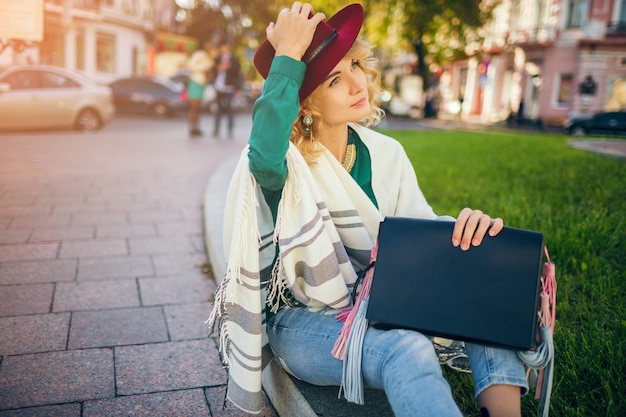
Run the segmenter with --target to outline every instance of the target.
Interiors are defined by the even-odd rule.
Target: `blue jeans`
[[[362,369],[365,387],[384,390],[396,417],[441,416],[461,416],[448,384],[442,375],[441,366],[429,338],[417,332],[409,330],[381,330],[369,327],[365,337],[363,347]],[[267,322],[267,330],[269,341],[275,357],[283,368],[294,377],[315,385],[326,386],[340,386],[342,377],[342,362],[332,356],[331,352],[342,325],[333,315],[325,311],[312,312],[304,308],[283,308]],[[466,343],[466,350],[471,364],[476,396],[484,389],[495,384],[506,384],[520,386],[524,394],[528,388],[523,365],[514,351]]]

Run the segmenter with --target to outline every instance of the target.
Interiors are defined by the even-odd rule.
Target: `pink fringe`
[[[356,315],[363,300],[369,297],[374,269],[372,266],[367,272],[361,285],[361,288],[353,306],[350,310],[347,310],[340,313],[336,317],[338,321],[343,321],[344,323],[337,340],[331,352],[334,357],[340,360],[344,360],[346,344]],[[378,245],[376,244],[371,252],[370,263],[376,260],[377,255]]]
[[[544,263],[543,274],[541,278],[542,287],[542,291],[540,295],[541,301],[539,316],[541,321],[540,325],[549,326],[554,335],[554,330],[556,314],[556,298],[557,286],[555,274],[555,265],[551,262],[547,248],[548,247],[543,247],[548,261]],[[535,395],[535,399],[539,399],[541,395],[545,369],[546,368],[539,370]]]

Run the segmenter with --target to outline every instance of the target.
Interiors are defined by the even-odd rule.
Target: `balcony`
[[[616,22],[611,22],[607,25],[606,32],[606,38],[619,37],[626,37],[626,21],[614,21]]]
[[[556,39],[557,31],[556,27],[552,25],[541,25],[533,28],[519,28],[512,31],[508,39],[509,44],[523,44],[534,43],[541,44],[553,41]]]
[[[45,3],[60,6],[65,6],[66,4],[71,7],[86,10],[92,10],[96,11],[100,9],[101,0],[45,0]]]

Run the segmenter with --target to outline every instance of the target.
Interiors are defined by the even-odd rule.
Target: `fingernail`
[[[461,245],[461,249],[464,250],[468,250],[469,248],[469,244],[467,243],[462,243]]]
[[[474,246],[478,246],[480,243],[478,239],[474,239],[472,242],[472,243]]]
[[[459,241],[458,239],[453,239],[453,241],[452,242],[454,247],[458,247],[460,242]]]

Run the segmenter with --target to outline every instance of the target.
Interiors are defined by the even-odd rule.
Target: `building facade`
[[[39,43],[20,43],[20,50],[7,48],[0,58],[0,67],[14,64],[37,63],[59,66],[80,71],[98,82],[107,83],[119,77],[148,73],[152,71],[157,32],[173,30],[176,8],[174,0],[43,0],[43,38]]]
[[[462,97],[462,116],[477,117],[486,121],[502,120],[512,115],[521,119],[534,120],[553,125],[560,125],[570,116],[609,110],[626,110],[626,0],[503,0],[497,10],[493,21],[485,28],[486,40],[481,50],[470,59],[452,64],[443,87],[447,91],[443,95],[457,100]]]

